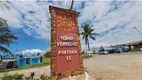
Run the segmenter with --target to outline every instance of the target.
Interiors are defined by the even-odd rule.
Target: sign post
[[[82,54],[80,40],[80,36],[79,31],[78,22],[77,18],[79,14],[79,12],[76,12],[71,10],[59,8],[51,6],[49,6],[49,8],[51,16],[51,77],[53,80],[65,78],[70,76],[71,75],[75,76],[84,73],[83,65],[83,61],[81,56]]]

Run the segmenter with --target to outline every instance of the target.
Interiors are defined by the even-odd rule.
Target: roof
[[[14,61],[18,61],[15,59],[4,59],[1,61],[5,62]]]
[[[49,10],[51,11],[52,9],[56,10],[67,13],[68,14],[69,13],[75,15],[79,16],[78,15],[81,13],[77,12],[76,12],[70,9],[58,8],[60,7],[49,6]]]
[[[136,42],[132,42],[121,44],[118,45],[121,46],[121,45],[124,46],[131,46],[138,45],[142,43],[142,41],[138,41]]]

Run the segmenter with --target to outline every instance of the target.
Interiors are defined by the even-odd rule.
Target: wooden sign
[[[60,8],[49,6],[50,11],[51,15],[51,76],[55,78],[55,77],[62,78],[67,77],[71,75],[75,75],[82,74],[84,72],[83,69],[83,64],[81,54],[82,54],[80,42],[80,37],[79,33],[78,22],[77,18],[79,14],[78,12],[73,12],[75,11]]]

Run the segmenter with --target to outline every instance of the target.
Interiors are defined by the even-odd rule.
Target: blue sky
[[[73,10],[80,12],[79,19],[78,17],[79,22],[80,32],[82,32],[82,28],[81,27],[84,23],[88,23],[92,24],[95,31],[96,32],[100,34],[100,36],[96,37],[96,41],[94,41],[90,39],[91,47],[91,48],[96,47],[103,46],[101,45],[107,46],[111,44],[116,44],[116,40],[111,36],[114,36],[118,38],[118,40],[119,44],[129,42],[142,40],[141,36],[139,34],[133,27],[137,27],[141,32],[142,30],[142,9],[141,11],[142,6],[142,2],[137,0],[137,1],[130,1],[125,0],[121,1],[113,0],[78,0],[74,2]],[[9,26],[13,33],[19,37],[18,41],[17,39],[17,44],[13,44],[8,48],[15,53],[19,52],[28,53],[33,53],[38,51],[40,52],[44,52],[44,51],[49,49],[50,47],[50,22],[49,5],[68,9],[70,8],[71,0],[55,0],[46,1],[40,0],[29,0],[27,1],[21,0],[19,1],[9,0],[4,3],[8,4],[11,7],[10,10],[0,10],[0,15],[3,19],[7,20]],[[81,40],[83,50],[87,49],[83,40]]]

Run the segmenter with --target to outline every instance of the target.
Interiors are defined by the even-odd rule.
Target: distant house
[[[142,41],[138,41],[136,42],[131,42],[118,45],[116,46],[128,46],[129,47],[129,51],[142,51],[141,48],[142,50]]]

